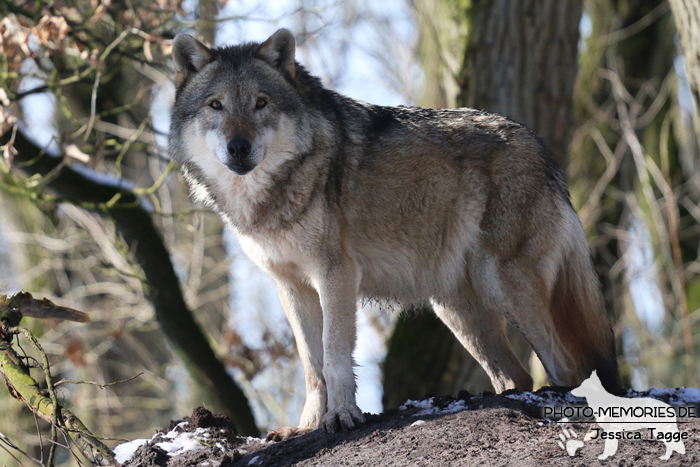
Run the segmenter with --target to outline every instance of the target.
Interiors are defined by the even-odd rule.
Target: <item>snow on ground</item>
[[[573,396],[570,392],[564,393],[545,389],[535,393],[526,391],[512,394],[505,394],[501,396],[512,400],[519,401],[532,406],[542,407],[579,406],[586,405],[586,399]],[[629,390],[626,397],[631,398],[651,397],[678,406],[700,404],[700,389],[694,388],[686,388],[668,389],[652,388],[647,391],[639,391]],[[431,397],[423,400],[408,400],[398,408],[403,411],[410,408],[421,409],[412,416],[417,417],[431,415],[455,413],[467,409],[467,404],[462,400],[455,400],[446,406],[443,404],[435,405],[435,398]],[[478,400],[485,397],[481,394],[473,397]]]
[[[649,397],[660,399],[668,397],[668,402],[673,405],[691,405],[700,403],[700,389],[685,387],[684,388],[672,389],[667,389],[651,388],[648,392]]]
[[[122,464],[131,459],[140,446],[145,444],[150,440],[146,439],[137,439],[126,443],[123,443],[115,447],[113,451],[115,455],[116,461]]]
[[[434,397],[429,398],[424,400],[416,401],[408,399],[404,404],[400,406],[400,410],[405,410],[410,407],[418,408],[423,409],[429,409],[433,407]]]
[[[441,409],[433,404],[435,398],[431,398],[420,401],[407,400],[404,404],[400,406],[399,410],[405,410],[411,407],[423,409],[412,415],[415,417],[426,415],[431,415],[441,413],[445,414],[458,412],[466,408],[465,402],[462,400],[457,400],[450,403],[445,407]]]
[[[210,438],[209,428],[198,428],[193,432],[178,432],[177,429],[185,426],[189,423],[185,421],[180,423],[171,431],[163,435],[158,433],[150,439],[138,439],[118,445],[114,450],[116,460],[120,463],[124,463],[131,459],[140,446],[154,440],[159,437],[168,440],[156,443],[155,445],[162,449],[171,457],[179,455],[186,451],[203,449],[208,438]]]
[[[648,397],[663,401],[673,405],[692,405],[700,403],[700,389],[694,388],[683,387],[681,388],[652,388],[646,391],[640,391],[628,390],[626,398],[637,398]],[[585,399],[576,397],[569,392],[564,394],[546,391],[540,391],[540,394],[525,392],[506,395],[505,397],[541,407],[547,406],[566,405],[580,405],[586,403]]]
[[[517,400],[528,404],[541,407],[550,406],[575,405],[581,405],[586,403],[585,399],[573,396],[570,392],[564,394],[555,392],[543,392],[539,394],[526,391],[520,393],[504,395],[505,397],[513,400]]]
[[[186,432],[178,433],[173,430],[162,437],[173,440],[156,443],[156,445],[168,453],[169,456],[173,456],[178,455],[186,451],[202,449],[204,446],[202,443],[207,441],[205,440],[211,436],[208,432],[210,430],[206,428],[198,428],[193,432]]]

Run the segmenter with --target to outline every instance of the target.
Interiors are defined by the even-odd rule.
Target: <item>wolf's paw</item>
[[[268,432],[266,437],[266,441],[282,441],[296,437],[307,433],[314,430],[314,428],[304,428],[292,426],[285,426]]]
[[[575,431],[571,429],[567,430],[565,427],[562,434],[559,434],[560,441],[557,442],[561,449],[565,449],[567,451],[568,455],[572,457],[575,456],[577,451],[584,446],[584,442],[578,439],[574,439],[577,435]]]
[[[364,423],[365,419],[363,414],[355,404],[350,405],[352,406],[341,407],[328,411],[323,418],[322,425],[327,433],[332,433],[340,431],[349,430],[354,428],[360,424]]]

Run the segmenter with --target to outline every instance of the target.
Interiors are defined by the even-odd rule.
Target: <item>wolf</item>
[[[665,453],[659,459],[668,460],[674,451],[685,455],[685,447],[680,435],[675,415],[669,418],[668,414],[673,412],[672,406],[652,398],[623,398],[606,392],[595,370],[592,375],[582,382],[580,386],[570,391],[572,395],[586,399],[588,405],[592,408],[596,418],[596,422],[607,435],[604,446],[604,452],[597,457],[602,461],[617,453],[618,440],[623,437],[624,431],[635,431],[643,429],[651,429],[652,434],[657,430],[661,436],[656,438],[664,442],[666,449]],[[617,411],[621,413],[624,408],[628,410],[627,414],[612,415]],[[606,409],[611,415],[603,414]]]
[[[439,317],[487,372],[496,391],[532,389],[532,379],[512,350],[505,333],[504,323],[513,322],[540,358],[553,385],[575,386],[596,368],[610,390],[620,387],[614,340],[582,226],[570,202],[565,182],[543,141],[525,127],[502,116],[468,108],[444,110],[402,106],[386,107],[356,101],[326,88],[295,59],[295,39],[288,30],[280,29],[265,41],[210,49],[189,35],[177,35],[173,44],[176,93],[169,136],[169,153],[179,163],[194,199],[211,205],[238,238],[244,252],[276,281],[278,294],[293,331],[304,371],[307,396],[298,431],[322,427],[329,431],[353,428],[365,420],[356,404],[352,354],[356,339],[357,300],[369,299],[403,305],[430,303]]]

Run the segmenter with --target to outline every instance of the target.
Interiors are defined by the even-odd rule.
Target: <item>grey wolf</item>
[[[677,419],[672,407],[668,404],[651,398],[625,398],[612,395],[605,390],[595,370],[589,378],[583,381],[581,385],[570,392],[575,396],[585,398],[588,404],[593,410],[597,423],[606,434],[605,439],[604,451],[598,458],[604,460],[616,453],[619,439],[623,438],[623,431],[637,431],[643,429],[650,429],[652,436],[657,435],[654,439],[661,439],[666,447],[666,453],[659,459],[668,460],[674,451],[685,455],[685,447],[680,435],[677,425]],[[664,435],[676,434],[675,438],[670,436],[666,438],[658,436],[659,432]]]
[[[559,170],[541,139],[519,124],[504,117],[472,109],[440,110],[404,106],[383,107],[354,100],[327,89],[295,60],[295,39],[289,31],[281,29],[264,42],[209,49],[188,35],[177,35],[172,48],[177,88],[169,139],[170,154],[181,166],[195,199],[210,204],[237,236],[246,254],[276,281],[279,296],[294,333],[305,374],[307,398],[298,427],[304,430],[322,426],[329,430],[355,427],[365,419],[356,404],[352,354],[355,343],[357,301],[366,298],[406,305],[429,302],[437,314],[488,373],[496,391],[532,389],[532,380],[512,350],[504,330],[505,320],[515,324],[542,361],[552,384],[574,386],[596,368],[612,390],[619,386],[613,335],[590,258],[589,246]]]

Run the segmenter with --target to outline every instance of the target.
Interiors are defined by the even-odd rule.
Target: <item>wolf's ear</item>
[[[176,86],[179,89],[190,77],[198,72],[208,64],[214,60],[211,50],[191,36],[186,34],[179,34],[174,39],[172,52],[175,70]]]
[[[291,81],[295,81],[295,41],[294,37],[290,31],[286,29],[279,29],[260,46],[257,54],[259,58],[263,59],[288,77]]]

